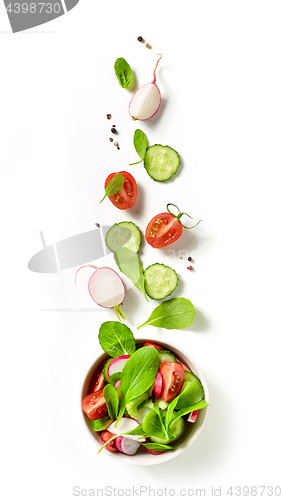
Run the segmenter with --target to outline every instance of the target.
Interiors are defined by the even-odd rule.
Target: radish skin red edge
[[[129,114],[132,116],[133,120],[138,120],[143,121],[148,119],[155,115],[159,108],[161,103],[161,94],[159,89],[156,84],[156,70],[159,62],[162,57],[161,53],[156,55],[160,55],[153,72],[153,81],[150,83],[144,85],[138,89],[132,98],[129,105]]]
[[[162,390],[162,377],[160,373],[158,371],[156,378],[154,387],[153,392],[154,399],[158,399],[160,397]]]
[[[95,270],[89,279],[88,286],[89,293],[94,302],[100,306],[106,308],[115,309],[115,311],[119,321],[122,319],[126,319],[120,305],[122,305],[125,297],[125,287],[123,282],[119,275],[112,269],[108,267],[99,268],[93,265],[84,265],[77,270],[75,276],[75,284],[76,286],[77,273],[83,268],[90,267],[95,269]]]

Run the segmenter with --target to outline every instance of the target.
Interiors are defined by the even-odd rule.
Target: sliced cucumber
[[[145,279],[145,288],[147,295],[153,299],[159,300],[165,298],[173,292],[177,286],[178,282],[178,277],[175,271],[170,267],[163,264],[156,263],[150,266],[146,269],[144,273]]]
[[[181,417],[174,422],[169,426],[175,435],[175,438],[171,440],[167,440],[155,437],[156,436],[150,436],[151,441],[156,442],[162,444],[167,444],[178,439],[183,433],[185,428],[185,423],[184,419]],[[177,412],[173,412],[173,417],[175,413]]]
[[[166,362],[171,362],[176,363],[176,357],[169,351],[162,350],[158,350],[159,358],[159,366]]]
[[[156,401],[160,410],[166,410],[168,406],[169,403],[165,401],[164,401],[160,398],[159,397]]]
[[[141,234],[137,226],[132,222],[125,221],[113,225],[108,231],[105,238],[107,247],[114,253],[118,248],[123,247],[128,248],[134,252],[138,254],[141,244]]]
[[[138,420],[140,417],[140,413],[138,408],[144,401],[148,399],[148,397],[147,393],[144,393],[139,396],[135,398],[129,403],[126,406],[126,408],[130,416],[131,417]]]
[[[108,373],[108,367],[109,363],[113,360],[112,359],[111,357],[106,363],[104,366],[102,371],[105,382],[110,383],[110,380],[107,373]]]
[[[144,165],[150,177],[157,181],[165,181],[170,179],[177,171],[180,164],[180,159],[178,153],[173,149],[168,146],[163,146],[158,144],[147,148],[144,160]]]

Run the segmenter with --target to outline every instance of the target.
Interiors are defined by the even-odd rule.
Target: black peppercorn
[[[115,134],[117,131],[114,127],[112,129],[111,127],[111,132]]]
[[[144,41],[142,40],[144,39],[140,36],[136,39],[140,42]]]

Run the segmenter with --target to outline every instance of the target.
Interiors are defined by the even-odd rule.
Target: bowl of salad
[[[135,340],[130,329],[118,322],[109,321],[101,325],[99,336],[100,344],[105,352],[94,362],[87,375],[83,385],[81,402],[84,421],[96,445],[98,453],[105,453],[109,456],[123,462],[138,465],[152,465],[162,463],[172,459],[187,449],[200,433],[206,418],[208,407],[208,389],[203,375],[191,358],[172,345],[149,339],[141,339]]]

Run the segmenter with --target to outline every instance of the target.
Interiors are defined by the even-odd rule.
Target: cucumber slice
[[[140,413],[138,408],[144,401],[148,399],[148,397],[147,393],[144,393],[139,396],[135,398],[129,403],[126,406],[126,408],[130,416],[131,417],[138,420],[140,417]]]
[[[153,299],[159,300],[165,298],[173,292],[177,286],[178,282],[178,277],[175,271],[170,267],[163,264],[156,263],[150,266],[146,269],[144,273],[145,279],[145,288],[147,295]]]
[[[123,247],[128,248],[134,252],[138,254],[141,244],[141,235],[140,231],[136,225],[132,222],[125,221],[113,225],[108,231],[105,238],[107,247],[114,253],[118,248]],[[130,230],[132,234],[130,236]]]
[[[112,359],[111,357],[106,363],[104,366],[102,371],[105,382],[110,383],[110,380],[107,374],[108,372],[108,367],[109,363],[113,360]]]
[[[168,146],[163,146],[158,144],[147,148],[144,160],[144,165],[150,177],[157,181],[165,181],[170,179],[177,171],[180,164],[180,159],[178,153],[173,149]]]
[[[176,363],[176,358],[170,351],[160,350],[158,351],[159,357],[159,366],[166,362],[171,362]]]
[[[150,440],[161,444],[167,444],[178,439],[183,433],[185,428],[185,423],[184,419],[181,417],[174,422],[170,425],[170,428],[173,432],[175,434],[175,438],[172,440],[165,440],[154,436],[150,436]],[[173,417],[176,413],[178,412],[173,412]]]

